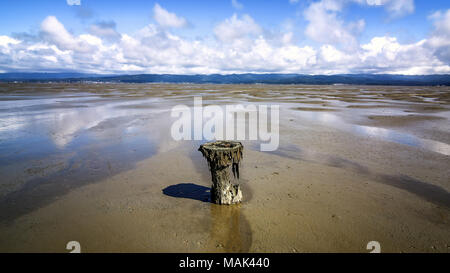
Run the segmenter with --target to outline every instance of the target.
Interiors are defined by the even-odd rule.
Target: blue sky
[[[99,73],[223,73],[266,72],[320,74],[351,73],[437,74],[450,73],[450,5],[448,1],[396,0],[279,0],[268,1],[248,0],[181,1],[169,0],[152,1],[136,0],[121,1],[105,0],[65,0],[39,1],[0,1],[0,72],[30,71],[37,72],[73,71]]]

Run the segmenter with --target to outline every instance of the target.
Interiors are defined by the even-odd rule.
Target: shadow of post
[[[210,215],[205,219],[205,223],[210,223],[210,231],[207,245],[208,249],[207,251],[218,252],[248,252],[252,243],[252,234],[250,226],[247,220],[241,210],[241,205],[218,205],[211,202],[210,193],[210,189],[211,188],[190,183],[179,183],[181,184],[172,185],[165,188],[162,191],[165,195],[177,198],[184,198],[191,199],[212,204],[210,205]]]
[[[196,200],[204,202],[211,202],[210,189],[209,187],[202,186],[191,183],[182,183],[178,184],[169,186],[162,190],[163,194],[173,197],[180,198],[184,198]]]

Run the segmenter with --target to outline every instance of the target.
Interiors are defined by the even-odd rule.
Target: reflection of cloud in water
[[[49,131],[51,132],[50,136],[56,146],[62,148],[71,142],[75,136],[78,131],[91,127],[98,123],[102,118],[101,113],[98,113],[97,109],[84,109],[81,111],[77,111],[58,113],[53,114],[53,120],[51,121]]]
[[[337,115],[329,113],[308,112],[296,113],[294,110],[294,114],[300,115],[300,117],[316,121],[338,129],[355,133],[361,135],[378,138],[389,141],[405,145],[417,147],[425,149],[445,155],[450,155],[450,145],[440,142],[432,140],[420,138],[410,134],[398,132],[394,130],[376,127],[357,125],[347,123],[337,116]]]
[[[421,146],[425,147],[427,149],[444,154],[448,156],[450,155],[450,145],[448,145],[448,144],[436,141],[427,139],[419,139],[420,143],[421,141]]]
[[[53,141],[58,147],[62,148],[71,142],[77,134],[95,127],[105,122],[110,121],[115,124],[116,131],[116,135],[120,135],[123,133],[133,133],[139,131],[138,126],[131,125],[126,127],[121,127],[121,123],[125,121],[132,121],[135,115],[136,116],[143,113],[142,110],[138,110],[116,107],[118,103],[111,103],[113,104],[95,106],[95,107],[77,109],[76,111],[70,111],[64,110],[54,114],[50,115],[49,129]],[[92,136],[101,139],[110,137],[111,131],[107,135],[105,130],[99,130]],[[155,112],[145,108],[144,112]],[[111,129],[115,126],[110,126],[104,129]],[[122,104],[128,104],[128,102]]]
[[[1,116],[0,121],[0,133],[11,133],[18,130],[22,129],[26,124],[27,121],[26,118],[19,116],[7,116],[5,117]]]
[[[318,121],[322,123],[330,123],[337,122],[341,122],[343,121],[336,116],[336,115],[329,113],[320,113],[312,111],[303,111],[298,113],[294,111],[294,114],[300,115],[302,118],[306,118],[312,120]]]
[[[363,126],[358,126],[360,127],[356,127],[355,130],[361,132],[359,133],[365,134],[369,136],[373,136],[386,137],[389,135],[389,130],[386,130],[382,128],[373,127]]]
[[[5,134],[7,139],[11,140],[21,133],[28,135],[28,138],[34,135],[39,134],[49,135],[52,142],[59,148],[63,148],[72,142],[76,136],[88,129],[97,125],[106,120],[123,116],[128,117],[139,114],[145,114],[157,112],[159,110],[147,109],[135,109],[131,107],[119,107],[135,104],[135,100],[120,99],[104,103],[100,97],[87,94],[84,98],[79,95],[75,97],[63,95],[56,97],[37,96],[22,98],[15,100],[0,101],[0,134]],[[160,99],[154,98],[149,99],[143,99],[138,102],[150,105],[154,103]],[[81,107],[73,107],[72,103],[79,103]],[[93,137],[101,137],[102,133],[97,133]],[[126,133],[131,133],[131,128]],[[15,135],[11,138],[11,134]]]
[[[362,134],[370,136],[382,138],[390,141],[406,145],[413,146],[426,149],[428,150],[446,155],[450,155],[450,145],[440,142],[427,139],[423,139],[409,134],[402,133],[395,131],[382,128],[355,125],[351,125],[354,129],[356,131]]]

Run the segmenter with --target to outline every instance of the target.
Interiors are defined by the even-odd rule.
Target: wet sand
[[[366,123],[371,126],[382,127],[403,127],[413,123],[420,123],[428,121],[439,120],[447,120],[443,117],[434,116],[418,115],[408,114],[410,115],[395,116],[391,116],[375,115],[367,116],[370,122]]]
[[[0,173],[3,178],[0,187],[0,252],[69,252],[65,248],[68,241],[79,241],[83,252],[368,252],[365,247],[369,241],[380,241],[382,252],[450,252],[450,112],[450,89],[445,87],[322,86],[121,84],[0,84]],[[179,104],[192,105],[194,95],[202,95],[204,104],[262,103],[280,105],[280,146],[275,152],[260,152],[258,143],[245,140],[240,182],[243,188],[244,202],[236,206],[218,206],[208,202],[210,176],[206,162],[197,150],[202,141],[174,141],[170,135],[170,107]]]

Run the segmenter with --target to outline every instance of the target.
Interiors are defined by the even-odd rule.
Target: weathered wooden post
[[[202,152],[203,156],[207,159],[212,178],[211,201],[217,204],[234,204],[242,202],[242,193],[239,185],[231,184],[229,167],[231,166],[234,177],[239,178],[239,163],[242,157],[243,150],[243,146],[240,142],[230,141],[217,141],[215,142],[205,143],[200,146],[199,151]]]

